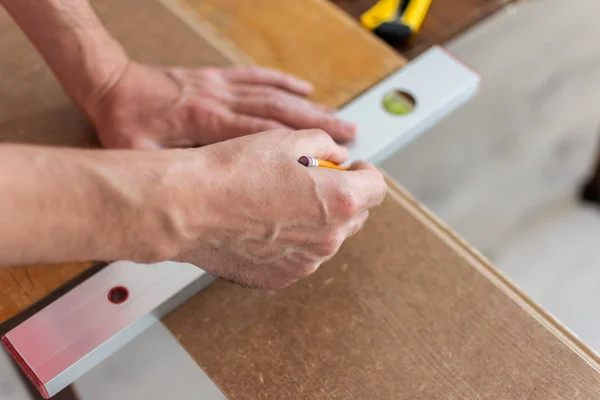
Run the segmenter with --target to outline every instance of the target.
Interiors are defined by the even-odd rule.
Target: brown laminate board
[[[339,255],[310,277],[284,290],[273,292],[250,291],[225,282],[218,282],[165,318],[164,322],[192,356],[230,399],[501,399],[597,399],[600,394],[600,379],[596,357],[584,347],[579,347],[542,315],[529,306],[511,287],[506,285],[467,248],[423,212],[418,204],[396,190],[392,190],[381,208],[374,210],[363,231],[345,243]]]
[[[437,44],[442,44],[456,36],[498,10],[516,0],[433,0],[431,4],[430,9],[418,34],[406,43],[396,47],[397,50],[410,59],[415,57],[431,46]],[[360,19],[360,15],[375,4],[377,0],[328,0],[341,8],[356,19]]]
[[[4,11],[0,7],[0,142],[13,142],[80,147],[96,147],[98,143],[86,119],[64,94],[61,88],[27,39]],[[141,3],[134,0],[93,0],[92,4],[111,31],[121,41],[134,59],[154,63],[189,65],[228,65],[236,58],[224,50],[221,44],[218,50],[209,35],[199,35],[160,3],[154,0]],[[47,266],[30,266],[14,268],[0,268],[0,323],[26,308],[90,267],[90,262]]]
[[[405,60],[377,38],[366,32],[350,17],[328,2],[321,0],[288,1],[274,0],[245,1],[231,0],[181,0],[190,10],[210,24],[220,36],[227,39],[261,65],[286,71],[313,82],[315,88],[314,99],[333,107],[338,107],[352,99],[404,64]]]

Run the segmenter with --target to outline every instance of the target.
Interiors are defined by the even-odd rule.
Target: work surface
[[[596,357],[503,280],[491,266],[434,219],[406,194],[392,184],[390,194],[382,206],[374,211],[364,230],[343,247],[340,254],[311,277],[277,293],[252,291],[219,281],[166,318],[164,323],[230,399],[347,398],[499,398],[599,398],[600,382]],[[142,10],[131,1],[99,0],[94,3],[128,48],[152,61],[202,65],[207,62],[223,65],[248,58],[263,64],[288,70],[316,82],[318,100],[338,107],[401,65],[404,61],[327,4],[317,0],[305,1],[301,7],[268,0],[252,2],[188,0],[188,4],[233,45],[218,43],[198,21],[185,17],[192,29],[184,25],[159,4],[150,0]],[[20,118],[1,115],[0,126],[12,126],[20,137],[26,133],[39,139],[49,124],[25,125],[34,116],[59,124],[86,124],[63,96],[22,37],[17,35],[12,41],[0,41],[0,60],[10,55],[9,67],[20,73],[27,90],[3,89],[12,101],[0,106],[3,111],[11,104],[23,104],[22,108],[11,108]],[[24,291],[11,283],[17,273],[38,272],[31,282],[44,281],[42,266],[29,269],[1,271],[1,278],[10,292],[3,291],[0,304],[13,304],[12,312],[28,303],[17,296]],[[10,38],[16,28],[2,23],[2,38]],[[312,31],[314,25],[329,27],[330,36]],[[45,269],[72,272],[84,266]],[[381,62],[368,64],[354,61],[376,57]],[[294,24],[299,30],[281,32],[280,28]],[[291,49],[290,43],[299,43],[299,48]],[[134,26],[148,27],[143,33]],[[24,47],[21,55],[14,51]]]

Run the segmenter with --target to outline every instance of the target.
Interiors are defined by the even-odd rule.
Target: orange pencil
[[[347,168],[336,164],[329,161],[322,160],[307,156],[303,156],[298,159],[299,163],[307,167],[318,167],[334,169],[339,170],[347,170]]]

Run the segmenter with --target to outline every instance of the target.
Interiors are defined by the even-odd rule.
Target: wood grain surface
[[[332,107],[339,107],[405,63],[404,59],[378,39],[362,29],[352,18],[324,0],[287,1],[275,0],[246,1],[230,0],[181,0],[190,10],[208,21],[221,37],[228,39],[246,54],[261,65],[286,71],[313,82],[316,88],[313,98]]]
[[[0,268],[0,324],[60,287],[86,270],[92,263],[69,263],[71,264],[47,265],[36,265],[4,268]]]
[[[413,58],[435,44],[442,44],[469,28],[514,0],[433,0],[430,9],[418,34],[405,44],[397,46],[397,50],[409,58]],[[377,0],[329,0],[357,19],[364,12],[375,4]]]

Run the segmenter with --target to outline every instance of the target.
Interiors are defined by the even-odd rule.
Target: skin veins
[[[138,150],[84,150],[0,144],[0,192],[11,194],[0,198],[0,265],[126,259],[143,263],[176,260],[200,266],[209,272],[248,285],[266,289],[281,288],[314,272],[320,264],[334,255],[346,237],[361,228],[367,214],[361,212],[380,203],[387,188],[382,176],[370,165],[357,163],[345,172],[302,167],[296,161],[301,154],[338,163],[345,161],[348,152],[336,143],[352,139],[356,128],[338,119],[333,112],[306,99],[312,89],[308,83],[281,72],[259,67],[190,68],[149,66],[131,61],[120,45],[101,24],[87,0],[0,0],[46,61],[70,98],[86,113],[102,144],[109,148],[134,148]],[[184,150],[141,151],[171,147],[191,147]],[[32,246],[31,232],[40,239]]]
[[[277,241],[282,231],[283,225],[294,226],[298,226],[292,221],[287,221],[285,224],[280,222],[274,222],[270,224],[264,224],[264,234],[258,234],[249,231],[238,236],[230,243],[229,250],[246,260],[250,261],[255,264],[271,264],[281,259],[290,258],[294,253],[297,257],[313,260],[315,259],[315,255],[308,251],[303,241],[295,245],[293,241],[283,247],[280,243],[278,249],[273,249],[271,245]],[[317,205],[320,211],[320,221],[328,223],[331,217],[326,198],[313,178],[309,176],[312,184],[312,195],[307,197],[306,201]],[[245,215],[256,222],[261,223],[261,218],[253,218],[248,215]],[[307,234],[310,240],[310,230]]]
[[[313,178],[313,185],[314,195],[316,198],[318,202],[321,211],[322,217],[325,221],[329,221],[331,216],[331,215],[327,201],[321,189],[317,183],[316,183]]]

